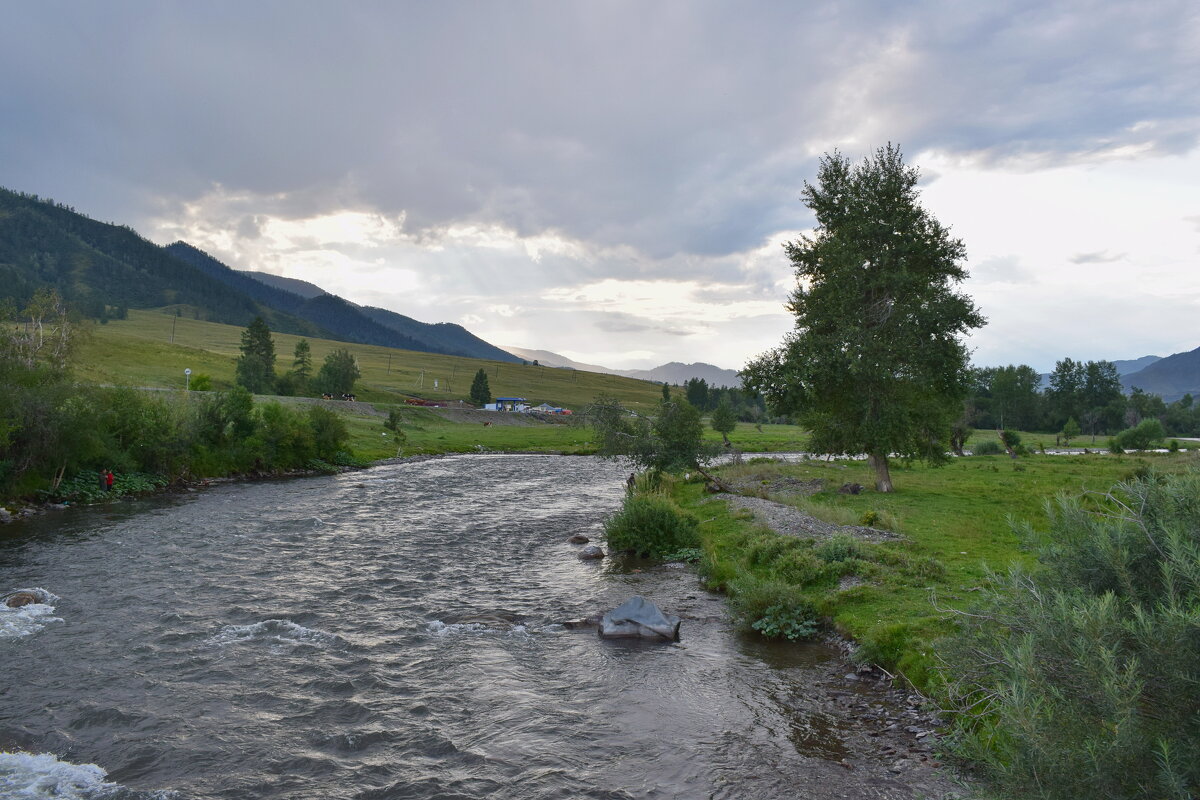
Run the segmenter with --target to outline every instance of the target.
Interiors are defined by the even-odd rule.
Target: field
[[[403,402],[403,397],[412,396],[441,401],[467,400],[472,379],[480,368],[486,369],[492,396],[525,396],[534,406],[542,403],[576,409],[588,403],[601,391],[614,395],[630,408],[649,409],[661,398],[661,386],[651,382],[604,374],[424,353],[309,338],[315,371],[332,350],[345,347],[357,357],[362,378],[355,389],[360,400],[384,403]],[[101,383],[163,388],[184,388],[184,368],[211,376],[215,390],[232,387],[243,328],[161,312],[129,310],[127,320],[115,320],[92,328],[76,359],[76,373],[81,379]],[[290,367],[298,336],[273,333],[279,374]]]
[[[841,524],[859,524],[868,513],[892,523],[905,540],[875,547],[874,563],[861,565],[865,579],[844,584],[829,576],[795,583],[799,590],[835,627],[863,644],[862,657],[903,673],[921,688],[931,689],[932,644],[951,628],[954,611],[967,608],[992,569],[1003,571],[1011,562],[1028,559],[1013,525],[1025,521],[1037,528],[1046,522],[1046,504],[1059,493],[1074,495],[1107,490],[1117,482],[1145,469],[1177,470],[1200,464],[1197,454],[1090,455],[1032,455],[1015,460],[1002,456],[963,457],[942,468],[896,465],[892,471],[897,491],[883,495],[872,490],[872,473],[864,462],[814,460],[798,464],[756,463],[722,468],[721,475],[744,486],[756,486],[771,499],[799,506],[816,516]],[[747,577],[788,583],[774,563],[754,563],[754,550],[783,552],[772,540],[783,539],[753,523],[747,511],[730,512],[723,501],[703,493],[700,484],[686,482],[675,489],[677,499],[703,521],[701,528],[716,584]],[[824,489],[808,498],[787,491],[798,484],[787,481],[823,481]],[[867,486],[858,496],[836,492],[846,482]],[[819,552],[815,543],[793,543],[811,553]]]

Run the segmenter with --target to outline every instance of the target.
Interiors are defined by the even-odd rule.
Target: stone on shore
[[[601,547],[594,545],[589,545],[579,550],[578,557],[582,560],[591,560],[604,558],[605,554]]]
[[[679,637],[680,618],[673,615],[666,615],[653,603],[640,596],[633,596],[619,607],[607,613],[602,617],[598,632],[602,638],[639,638],[660,641],[677,641]]]
[[[569,537],[568,542],[572,544],[586,544],[590,542],[590,538],[585,535],[581,534],[576,534]]]

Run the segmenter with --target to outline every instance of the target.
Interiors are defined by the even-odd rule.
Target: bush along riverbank
[[[762,459],[718,470],[721,480],[743,494],[709,494],[700,480],[640,478],[624,509],[608,523],[622,549],[629,549],[628,521],[655,531],[643,553],[694,560],[708,587],[725,591],[732,612],[743,629],[796,640],[832,630],[855,641],[853,657],[901,676],[950,713],[953,750],[981,772],[1003,797],[1195,797],[1200,767],[1200,719],[1188,711],[1200,705],[1200,636],[1200,495],[1195,456],[1089,456],[967,457],[940,469],[906,466],[902,490],[884,496],[861,487],[870,477],[863,463],[815,461],[789,465]],[[663,522],[667,511],[685,522]],[[1051,502],[1059,494],[1077,499]]]
[[[244,388],[208,395],[152,393],[130,389],[71,385],[59,382],[50,393],[45,386],[28,387],[26,401],[39,403],[41,413],[25,413],[11,432],[0,463],[0,494],[9,504],[22,506],[103,501],[226,477],[261,477],[334,472],[347,467],[363,467],[369,464],[349,452],[350,434],[341,416],[317,404],[295,409],[270,401],[257,403]],[[112,489],[105,487],[101,476],[111,469],[113,476]],[[44,428],[47,436],[38,439],[39,429]],[[27,445],[18,451],[16,442]]]

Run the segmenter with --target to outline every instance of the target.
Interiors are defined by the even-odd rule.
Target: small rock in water
[[[582,560],[591,560],[604,558],[605,554],[603,550],[599,546],[593,545],[588,545],[579,552],[578,557]]]
[[[590,542],[589,537],[581,534],[576,534],[571,536],[568,540],[569,543],[574,544],[586,544]]]
[[[41,600],[38,596],[31,592],[19,592],[8,595],[5,599],[5,605],[11,608],[19,608],[26,605],[39,603]]]

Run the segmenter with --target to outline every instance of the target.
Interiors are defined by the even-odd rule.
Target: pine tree
[[[274,344],[269,327],[262,317],[256,317],[241,335],[241,354],[236,365],[236,382],[251,392],[261,394],[273,392],[275,384],[275,353]]]
[[[312,369],[312,363],[311,348],[307,340],[302,338],[297,343],[294,350],[294,358],[291,372],[300,380],[306,381],[311,377]]]
[[[490,403],[492,399],[486,371],[483,368],[479,369],[474,378],[469,393],[469,399],[476,405],[483,406]]]

